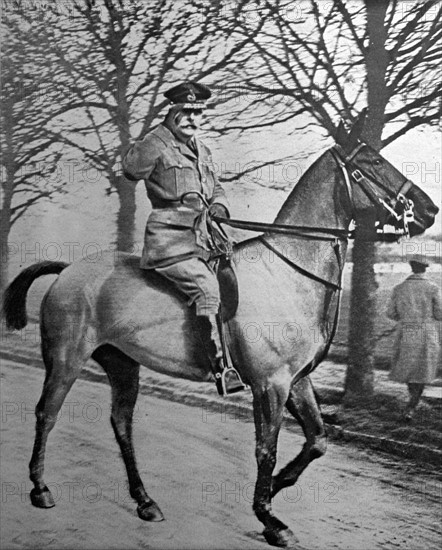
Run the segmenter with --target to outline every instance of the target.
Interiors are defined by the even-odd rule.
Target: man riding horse
[[[186,82],[173,87],[164,94],[172,104],[163,122],[130,148],[123,160],[124,175],[133,182],[144,178],[147,194],[153,208],[147,222],[141,264],[142,269],[154,269],[188,297],[188,305],[195,304],[199,332],[214,374],[218,391],[222,395],[236,392],[245,388],[234,368],[226,368],[221,344],[219,311],[220,305],[220,293],[216,274],[208,262],[215,251],[210,234],[210,216],[229,217],[228,204],[225,193],[213,170],[210,149],[195,136],[201,123],[203,110],[212,93],[206,86],[195,82]]]
[[[375,213],[381,205],[394,219],[394,226],[413,237],[433,225],[438,208],[429,197],[373,149],[359,140],[365,119],[359,117],[348,133],[342,124],[336,131],[336,145],[325,151],[303,175],[281,208],[273,224],[252,224],[264,235],[239,243],[233,250],[242,257],[260,257],[260,262],[237,262],[236,273],[242,299],[229,321],[231,352],[253,394],[257,472],[253,504],[256,517],[264,526],[263,537],[274,546],[295,547],[295,533],[273,512],[272,501],[279,492],[294,485],[310,463],[325,453],[327,438],[319,407],[309,375],[325,357],[333,339],[338,296],[347,247],[346,240],[351,220],[366,224],[368,208]],[[5,326],[19,330],[27,326],[26,296],[35,279],[51,274],[59,275],[47,292],[40,308],[42,352],[46,373],[43,390],[36,408],[36,432],[29,472],[32,483],[31,504],[40,508],[51,508],[56,502],[43,477],[46,444],[70,389],[90,357],[106,371],[112,388],[112,424],[126,468],[131,498],[136,499],[139,518],[153,523],[165,519],[160,508],[146,491],[136,464],[132,435],[133,412],[139,389],[140,364],[160,373],[196,380],[206,380],[207,369],[200,368],[196,338],[188,329],[194,318],[185,305],[163,289],[156,276],[147,276],[138,268],[139,260],[128,254],[116,255],[110,250],[95,262],[80,260],[71,265],[58,261],[41,261],[26,268],[8,286],[4,299]],[[176,101],[165,123],[133,147],[124,163],[132,179],[144,178],[154,209],[147,225],[143,267],[157,269],[179,285],[196,304],[200,319],[210,322],[211,358],[218,369],[221,349],[215,332],[219,298],[212,271],[207,267],[208,247],[204,220],[208,214],[194,195],[186,196],[197,204],[180,205],[180,196],[190,190],[202,192],[212,209],[225,206],[225,197],[208,165],[210,152],[193,136],[196,126],[194,105],[211,95],[203,87],[185,85],[168,93]],[[276,474],[278,440],[285,409],[299,422],[306,439],[301,451]],[[276,328],[262,332],[258,342],[245,337],[243,329],[252,319]],[[280,252],[288,245],[303,250],[302,265]],[[164,341],[164,335],[173,335],[173,342]],[[182,108],[191,100],[191,111]],[[414,217],[405,215],[411,209]]]

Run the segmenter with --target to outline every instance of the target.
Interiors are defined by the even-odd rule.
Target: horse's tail
[[[61,273],[70,264],[60,261],[44,261],[32,265],[21,272],[10,284],[5,291],[3,301],[3,311],[6,321],[7,328],[19,330],[25,327],[27,323],[26,302],[27,293],[32,283],[38,278],[44,275],[57,274]]]

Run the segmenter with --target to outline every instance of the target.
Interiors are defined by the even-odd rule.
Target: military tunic
[[[210,150],[198,138],[192,138],[193,150],[178,140],[166,126],[160,125],[134,144],[123,159],[123,169],[126,176],[132,180],[144,179],[147,193],[153,208],[147,222],[141,263],[141,267],[147,269],[162,267],[193,257],[208,259],[210,254],[208,243],[197,243],[194,227],[197,218],[203,210],[203,206],[199,198],[191,197],[185,200],[185,205],[181,204],[180,199],[183,194],[190,191],[197,191],[203,194],[209,204],[219,203],[228,209],[228,204],[225,193],[214,172]]]
[[[387,317],[398,322],[398,328],[390,378],[398,382],[409,383],[428,384],[434,380],[440,361],[440,347],[442,312],[441,294],[439,288],[427,279],[424,274],[413,273],[403,282],[394,288],[387,310]]]

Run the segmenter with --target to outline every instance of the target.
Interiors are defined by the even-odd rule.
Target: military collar
[[[417,279],[419,280],[426,279],[426,274],[424,273],[413,273],[407,278],[410,279]]]

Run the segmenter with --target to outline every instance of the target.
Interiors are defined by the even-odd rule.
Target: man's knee
[[[198,286],[199,292],[195,299],[196,311],[197,315],[210,315],[215,314],[218,312],[220,304],[220,294],[218,281],[214,273],[207,269],[207,274],[198,279]]]
[[[206,263],[198,259],[193,259],[184,261],[165,268],[161,268],[157,270],[164,276],[173,282],[177,288],[189,297],[189,305],[195,303],[197,315],[209,315],[217,313],[220,305],[220,296],[219,285],[215,274]]]

